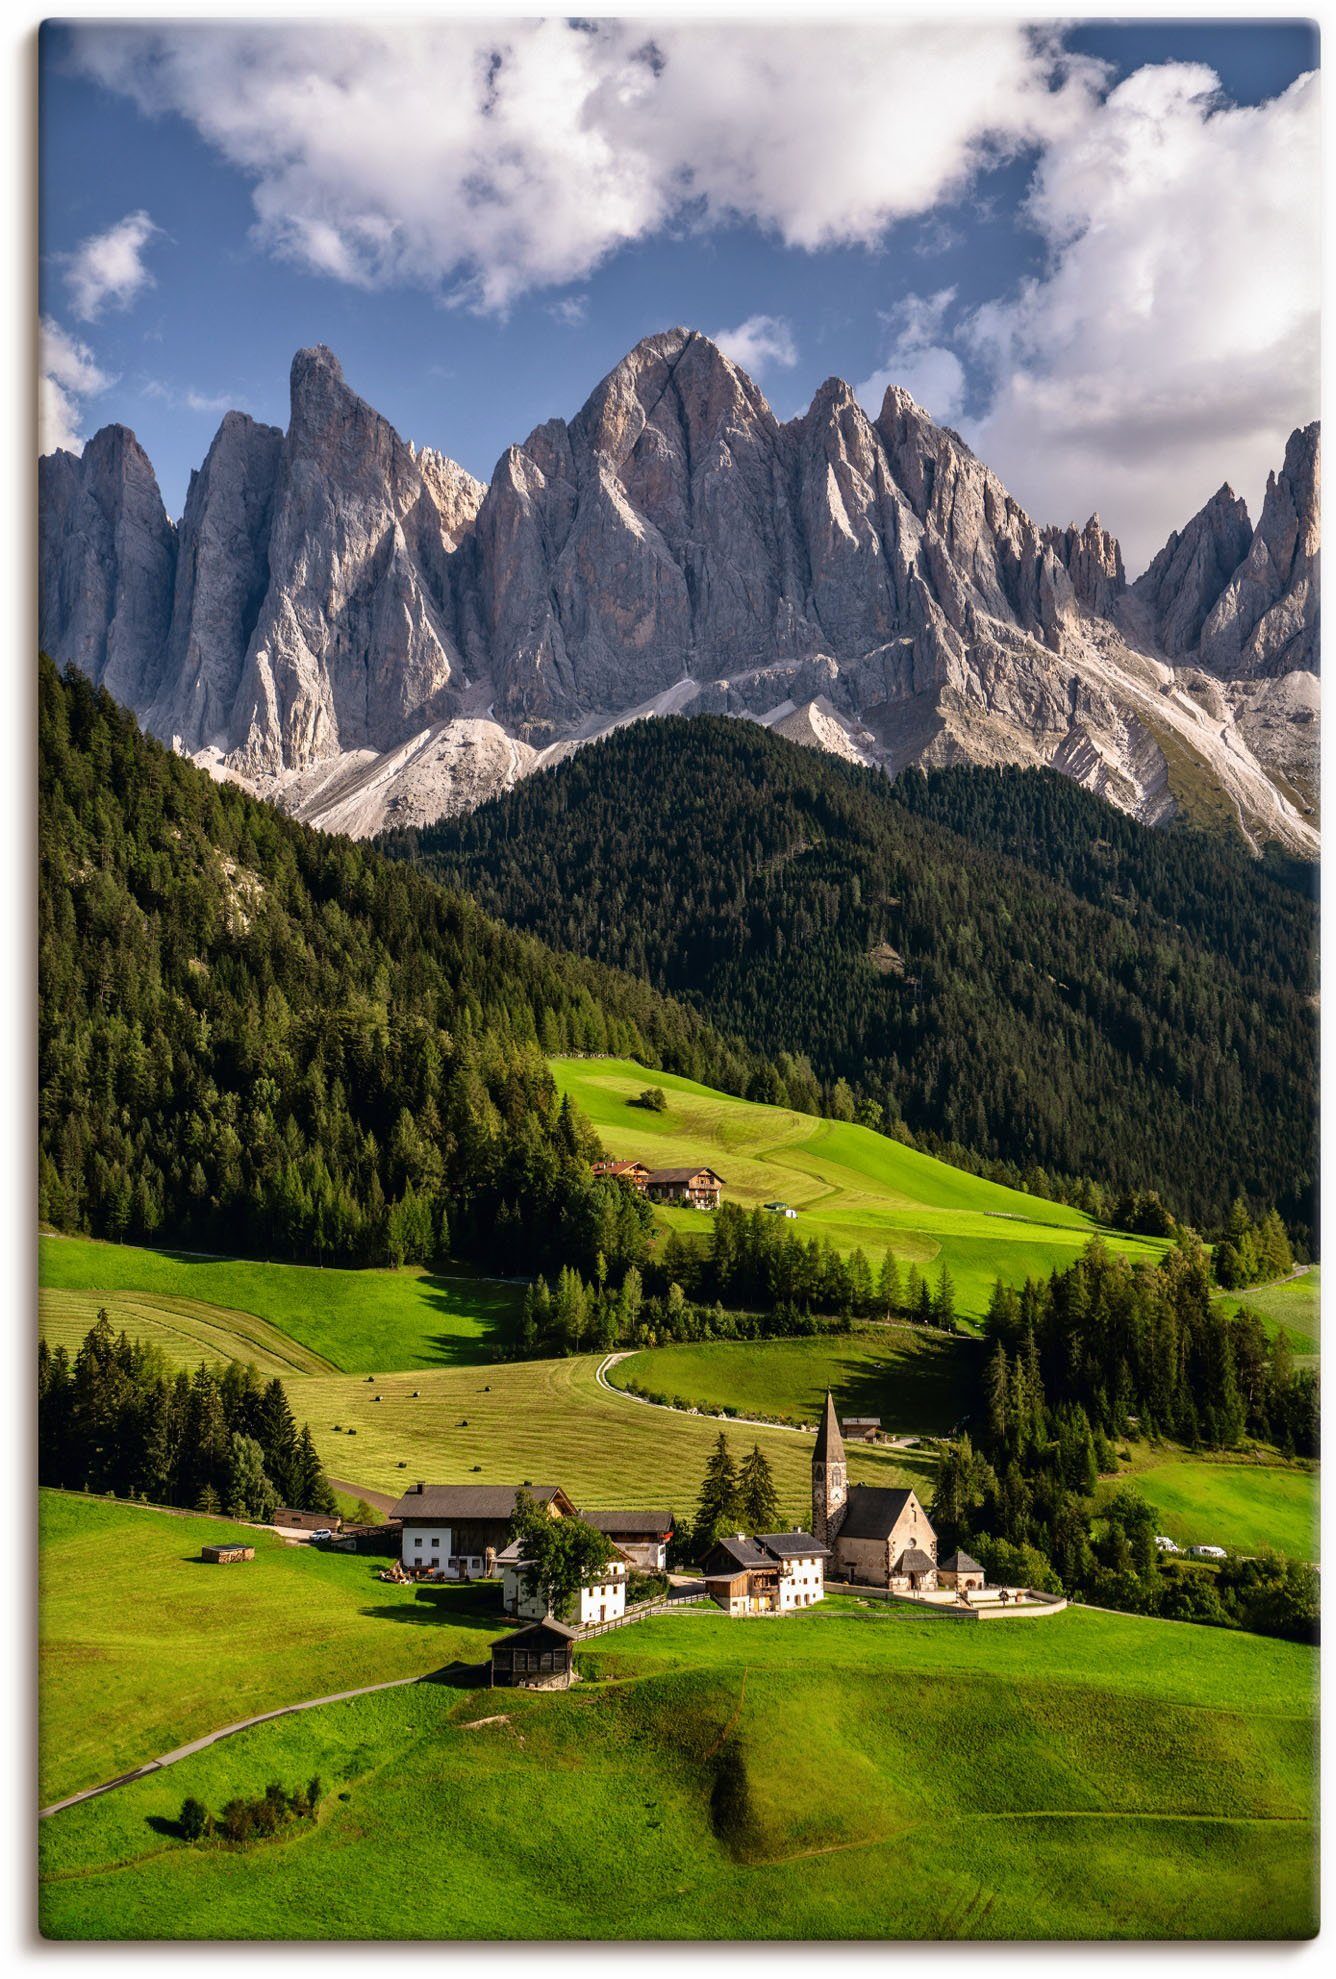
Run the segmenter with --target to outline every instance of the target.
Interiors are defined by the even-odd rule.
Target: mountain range
[[[1038,526],[960,438],[892,386],[874,420],[840,379],[827,380],[802,416],[779,421],[754,382],[701,333],[678,328],[639,342],[569,421],[553,417],[505,453],[487,485],[443,455],[406,441],[347,385],[335,356],[322,346],[296,354],[287,432],[229,411],[191,484],[179,524],[167,516],[150,461],[127,427],[102,428],[79,455],[57,451],[40,462],[39,634],[43,650],[100,683],[173,747],[319,825],[357,835],[461,812],[628,719],[665,712],[748,716],[793,739],[884,770],[964,764],[1052,766],[1150,824],[1188,815],[1310,857],[1316,852],[1319,427],[1294,432],[1254,527],[1243,502],[1224,486],[1129,585],[1118,544],[1094,516],[1082,529]]]

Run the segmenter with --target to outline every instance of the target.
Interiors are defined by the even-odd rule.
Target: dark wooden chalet
[[[578,1633],[550,1617],[496,1639],[491,1645],[490,1680],[492,1687],[520,1687],[564,1690],[571,1685],[573,1673],[573,1646]]]
[[[712,1210],[718,1208],[725,1182],[711,1167],[650,1169],[644,1189],[651,1201]]]

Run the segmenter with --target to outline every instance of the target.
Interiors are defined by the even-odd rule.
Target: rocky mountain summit
[[[445,456],[410,444],[350,389],[328,349],[297,353],[286,434],[229,412],[191,486],[179,526],[166,517],[149,461],[124,427],[41,461],[40,636],[46,651],[103,682],[160,736],[316,822],[359,834],[468,807],[610,726],[653,712],[720,712],[759,720],[796,738],[884,768],[956,762],[1051,764],[1150,822],[1187,810],[1235,817],[1250,839],[1313,851],[1318,600],[1318,429],[1294,434],[1254,530],[1239,499],[1223,488],[1129,588],[1118,544],[1093,517],[1083,530],[1038,527],[966,445],[893,386],[872,420],[840,379],[827,380],[801,417],[779,422],[755,383],[701,334],[679,328],[644,340],[605,378],[573,420],[551,419],[505,453],[486,487]]]

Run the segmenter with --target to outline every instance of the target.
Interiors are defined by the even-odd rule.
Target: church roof
[[[895,1569],[898,1573],[920,1573],[933,1571],[934,1563],[930,1556],[917,1547],[913,1545],[903,1553]]]
[[[911,1490],[856,1484],[849,1491],[846,1514],[839,1528],[839,1539],[885,1539],[889,1537],[897,1521],[913,1494]]]
[[[828,1388],[823,1416],[817,1437],[813,1459],[814,1465],[845,1461],[845,1450],[832,1395]]]
[[[940,1571],[953,1572],[983,1572],[984,1570],[979,1562],[963,1551],[956,1551],[941,1565]]]

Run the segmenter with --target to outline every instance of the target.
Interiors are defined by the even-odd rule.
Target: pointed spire
[[[828,1388],[822,1421],[818,1433],[813,1460],[815,1464],[843,1463],[845,1459],[845,1450],[831,1391]]]

